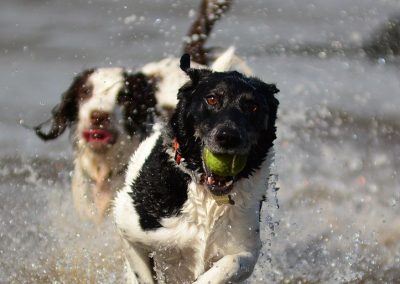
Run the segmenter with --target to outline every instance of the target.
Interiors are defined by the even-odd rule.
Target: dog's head
[[[171,120],[171,125],[172,136],[178,141],[180,154],[184,159],[184,165],[191,170],[198,172],[204,176],[204,182],[214,195],[223,195],[229,193],[235,180],[248,177],[257,169],[266,158],[269,150],[272,146],[276,136],[275,123],[279,101],[273,95],[279,91],[274,84],[267,84],[256,78],[245,76],[235,71],[229,72],[214,72],[204,69],[192,69],[188,60],[188,56],[183,56],[181,60],[181,68],[190,76],[190,81],[179,90],[177,109]],[[233,156],[238,155],[248,158],[245,165],[241,171],[234,176],[218,176],[208,168],[203,160],[205,149],[217,155],[222,154]]]
[[[61,135],[67,127],[76,127],[75,137],[80,143],[90,147],[93,151],[103,151],[107,149],[117,141],[120,135],[132,136],[145,134],[147,121],[152,114],[148,113],[155,107],[154,87],[154,79],[139,73],[129,73],[121,68],[98,68],[85,70],[76,76],[68,90],[62,95],[61,102],[52,110],[51,126],[49,132],[44,132],[41,125],[35,128],[36,134],[44,140],[54,139]]]

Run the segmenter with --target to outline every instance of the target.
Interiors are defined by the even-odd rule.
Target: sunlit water
[[[320,1],[310,0],[272,1],[236,1],[230,14],[216,28],[209,45],[222,46],[235,45],[260,77],[270,82],[276,82],[281,91],[275,170],[278,174],[278,210],[273,193],[262,218],[264,247],[254,273],[247,283],[344,283],[397,282],[400,277],[400,120],[399,69],[397,63],[380,58],[370,60],[358,49],[379,24],[396,11],[400,13],[400,3],[394,0]],[[91,66],[124,66],[136,68],[142,64],[171,54],[178,56],[183,36],[188,28],[190,9],[196,8],[198,1],[127,1],[21,1],[2,3],[0,13],[0,187],[0,283],[113,283],[122,281],[123,261],[118,237],[111,219],[99,227],[78,220],[72,207],[70,188],[72,154],[67,135],[57,141],[42,143],[30,132],[20,126],[19,121],[32,124],[45,120],[76,72]],[[274,229],[272,234],[269,227],[272,223]]]

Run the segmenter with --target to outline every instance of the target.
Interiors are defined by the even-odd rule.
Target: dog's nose
[[[217,131],[216,136],[216,141],[221,147],[229,149],[229,148],[233,148],[238,147],[241,143],[241,136],[238,130],[230,128],[222,128]]]
[[[96,126],[103,126],[108,123],[110,122],[110,115],[108,112],[100,111],[92,111],[90,117],[91,123]]]

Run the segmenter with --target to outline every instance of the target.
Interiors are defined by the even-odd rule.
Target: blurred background
[[[275,169],[280,189],[265,208],[262,219],[262,235],[264,246],[254,273],[246,283],[397,283],[400,278],[400,95],[399,90],[400,2],[396,0],[253,0],[241,1],[237,0],[228,14],[216,26],[207,46],[227,47],[234,44],[238,54],[246,59],[256,75],[268,82],[276,82],[281,92]],[[44,143],[19,123],[32,125],[46,120],[75,75],[84,68],[99,66],[121,66],[137,69],[145,63],[180,54],[182,42],[199,4],[197,0],[6,0],[1,3],[0,22],[0,283],[120,283],[123,264],[119,243],[110,220],[99,228],[77,221],[71,201],[70,178],[72,167],[72,153],[67,134],[53,142]]]

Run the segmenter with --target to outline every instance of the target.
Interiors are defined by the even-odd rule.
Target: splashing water
[[[271,184],[261,218],[263,247],[254,272],[246,283],[392,283],[400,280],[400,167],[399,70],[396,60],[377,54],[375,59],[366,57],[362,43],[377,29],[394,11],[400,11],[400,2],[367,0],[318,2],[314,0],[280,1],[280,0],[235,1],[230,13],[218,25],[209,45],[226,47],[233,44],[259,77],[278,86],[280,104],[276,153],[276,166],[279,208]],[[72,169],[72,155],[67,137],[45,145],[20,125],[43,121],[48,118],[52,106],[56,104],[75,73],[89,66],[123,66],[134,68],[172,54],[177,56],[190,21],[192,3],[177,0],[115,1],[34,1],[29,4],[11,0],[2,5],[0,17],[4,32],[0,34],[0,100],[0,283],[122,283],[123,257],[119,240],[111,220],[99,227],[80,221],[73,210],[70,188],[70,173]],[[50,22],[49,15],[59,20]]]

